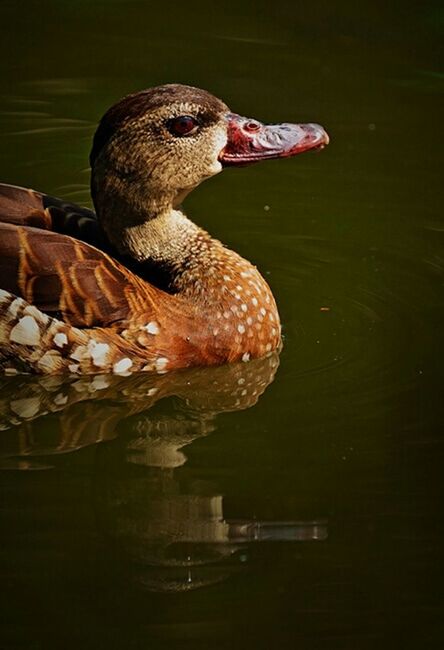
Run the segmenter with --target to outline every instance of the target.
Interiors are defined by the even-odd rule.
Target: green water
[[[443,40],[444,12],[440,2],[378,3],[278,2],[168,3],[75,0],[1,3],[0,179],[84,203],[89,203],[87,157],[95,123],[109,105],[128,92],[171,80],[200,86],[223,98],[234,111],[266,121],[316,121],[326,126],[332,144],[322,152],[222,173],[187,198],[185,209],[197,222],[258,265],[273,288],[283,320],[284,346],[280,358],[235,368],[96,383],[9,379],[0,385],[1,457],[1,648],[39,650],[66,648],[265,648],[351,649],[442,647],[443,618],[442,417],[442,311],[444,270],[442,198]]]

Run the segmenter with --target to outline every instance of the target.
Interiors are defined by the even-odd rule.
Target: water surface
[[[2,437],[2,626],[0,647],[8,649],[87,648],[289,648],[442,648],[443,595],[442,590],[442,381],[443,219],[442,215],[443,11],[439,2],[381,3],[236,3],[170,2],[168,7],[140,1],[27,2],[25,8],[9,1],[2,3],[0,127],[2,180],[89,204],[88,152],[96,121],[108,106],[125,93],[168,81],[194,84],[220,95],[234,111],[266,121],[316,121],[327,127],[332,144],[323,152],[226,172],[206,183],[186,200],[186,212],[208,230],[258,265],[274,290],[283,320],[284,347],[280,356],[246,367],[117,381],[104,378],[69,381],[13,378],[0,385]]]

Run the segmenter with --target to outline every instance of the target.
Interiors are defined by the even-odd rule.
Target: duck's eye
[[[197,131],[199,125],[197,121],[191,116],[186,115],[175,118],[168,121],[167,125],[169,130],[173,135],[181,137],[182,136],[191,135]]]

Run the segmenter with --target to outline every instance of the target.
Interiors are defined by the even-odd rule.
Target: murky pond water
[[[442,381],[443,219],[442,215],[443,11],[440,2],[415,2],[388,7],[380,3],[223,3],[219,5],[117,1],[2,3],[0,179],[89,204],[87,155],[95,123],[106,108],[124,93],[171,80],[201,86],[222,97],[235,111],[267,121],[316,121],[327,127],[332,144],[322,153],[222,173],[186,199],[187,214],[259,266],[272,286],[281,311],[285,341],[280,357],[223,369],[198,370],[152,378],[70,380],[13,378],[1,381],[2,648],[307,648],[442,647],[442,514],[443,414]]]

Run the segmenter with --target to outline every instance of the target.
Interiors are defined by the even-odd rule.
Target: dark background
[[[133,432],[131,420],[119,421],[116,439],[63,455],[55,442],[59,428],[68,426],[60,413],[37,418],[4,433],[5,470],[2,474],[2,648],[262,648],[285,647],[339,649],[442,647],[442,491],[443,477],[442,388],[443,236],[442,151],[444,10],[440,2],[197,2],[99,1],[37,2],[2,2],[0,34],[0,176],[3,181],[38,189],[88,204],[88,152],[95,125],[106,108],[123,94],[164,82],[183,82],[211,90],[237,112],[266,121],[317,121],[327,128],[332,142],[324,152],[222,173],[187,198],[185,208],[192,218],[258,265],[273,288],[281,313],[285,340],[278,376],[254,408],[217,416],[213,428],[186,448],[187,463],[173,470],[129,463],[125,446]],[[268,541],[242,544],[228,560],[219,557],[177,580],[177,590],[165,593],[165,584],[176,584],[170,570],[146,557],[147,542],[180,539],[191,501],[209,498],[223,503],[223,521],[322,522],[329,534],[323,541]],[[94,401],[74,408],[68,427],[72,435],[90,419],[90,430],[98,430]],[[20,447],[24,435],[37,455],[31,463],[10,464],[10,447]],[[174,421],[187,407],[171,399],[146,417]],[[2,387],[2,404],[21,398],[15,382]],[[158,532],[159,507],[170,511],[169,529]],[[193,535],[207,539],[198,516]],[[103,418],[116,407],[112,400],[103,406]]]

